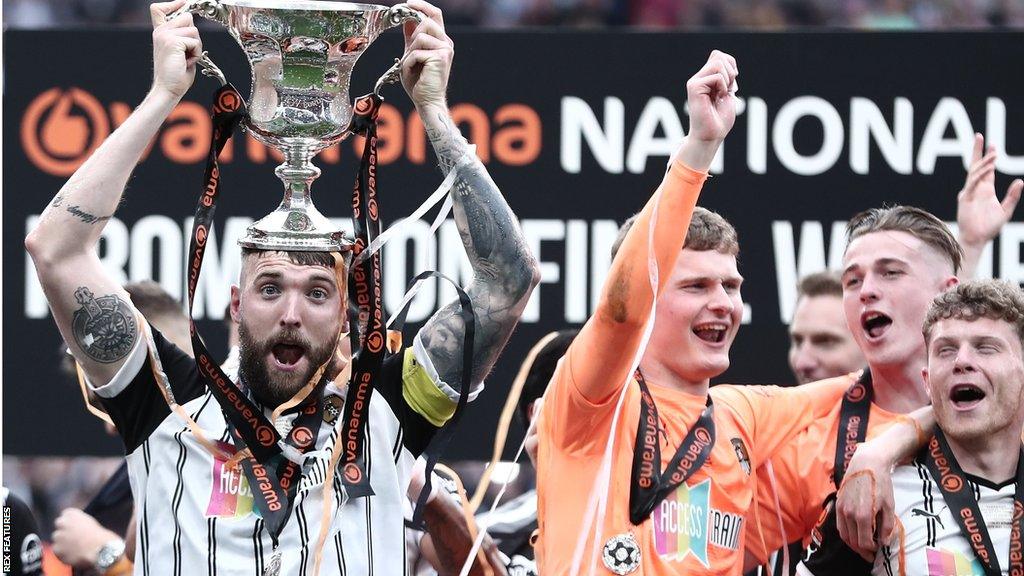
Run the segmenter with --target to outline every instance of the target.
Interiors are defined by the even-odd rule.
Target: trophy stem
[[[312,164],[311,160],[317,151],[309,147],[297,146],[284,149],[285,161],[275,169],[275,173],[283,182],[285,189],[284,197],[280,209],[297,209],[301,210],[313,207],[310,195],[310,188],[313,181],[321,174],[321,170]]]

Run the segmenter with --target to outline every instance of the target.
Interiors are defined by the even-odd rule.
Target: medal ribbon
[[[987,576],[998,576],[1002,574],[995,549],[977,501],[942,431],[937,428],[924,453],[924,461],[932,476],[936,481],[946,503]],[[1024,450],[1020,450],[1018,458],[1009,550],[1009,574],[1014,576],[1024,574],[1024,556],[1022,552],[1022,531],[1024,527]]]
[[[224,411],[226,423],[239,453],[248,450],[248,456],[241,461],[254,495],[254,501],[266,525],[276,548],[278,537],[291,511],[291,503],[301,470],[298,463],[282,456],[282,447],[293,449],[293,453],[302,454],[315,445],[322,416],[322,407],[319,401],[303,402],[292,428],[284,440],[262,410],[222,371],[205,346],[192,317],[194,298],[219,193],[220,179],[218,157],[236,127],[246,115],[244,99],[232,85],[227,84],[216,91],[211,111],[213,130],[204,176],[204,189],[197,206],[190,239],[188,266],[188,305],[192,343],[199,374]],[[310,387],[306,398],[317,398],[322,386]]]
[[[352,375],[346,395],[340,439],[345,443],[339,464],[342,470],[342,482],[350,499],[373,494],[366,468],[364,449],[367,422],[374,381],[381,369],[384,358],[387,339],[386,326],[382,302],[381,267],[381,254],[377,252],[370,257],[352,266],[349,288],[350,317],[355,314],[355,321],[350,323],[350,338],[354,354],[352,358]],[[352,196],[355,243],[353,254],[354,259],[373,242],[381,232],[377,198],[377,142],[376,121],[382,99],[373,93],[356,100],[353,117],[349,130],[365,137],[364,149]]]
[[[660,435],[662,431],[656,405],[642,374],[638,369],[635,376],[641,391],[640,415],[636,437],[630,487],[630,520],[633,525],[640,525],[667,495],[703,465],[710,455],[715,439],[715,425],[713,419],[713,403],[709,394],[704,409],[685,437],[665,470],[659,473],[661,464]]]
[[[270,462],[262,463],[253,456],[242,458],[241,463],[253,494],[254,502],[262,517],[275,549],[278,545],[278,539],[290,515],[292,503],[301,474],[301,466],[282,455],[277,455]],[[286,444],[294,448],[300,453],[306,453],[315,445],[323,418],[323,401],[312,401],[306,403],[295,418],[291,429],[285,439]],[[236,449],[240,452],[246,448],[245,442],[234,426],[228,421],[228,427],[233,437]],[[315,387],[313,398],[320,398],[323,385]]]
[[[870,406],[873,399],[873,388],[870,371],[865,369],[860,379],[849,388],[844,395],[841,406],[833,473],[833,481],[836,488],[840,486],[851,459],[858,445],[865,441],[870,413]]]
[[[280,435],[258,407],[232,381],[220,368],[205,346],[199,334],[192,316],[195,293],[199,278],[207,240],[212,226],[220,182],[218,155],[231,136],[234,129],[246,114],[244,100],[234,87],[228,83],[216,91],[212,108],[213,132],[204,177],[204,189],[197,206],[190,239],[188,265],[188,303],[192,343],[198,371],[224,411],[226,418],[241,437],[258,462],[265,463],[282,452],[278,443],[281,439]]]

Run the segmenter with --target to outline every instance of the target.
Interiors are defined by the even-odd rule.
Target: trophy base
[[[280,207],[248,228],[245,235],[239,241],[239,245],[245,248],[268,251],[306,251],[351,253],[353,241],[313,207],[309,206],[303,209]]]

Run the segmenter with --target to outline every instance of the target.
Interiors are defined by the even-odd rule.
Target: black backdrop
[[[952,221],[972,131],[982,131],[1008,153],[1000,163],[998,185],[1001,194],[1012,175],[1024,174],[1023,34],[1004,33],[901,34],[881,33],[703,33],[555,32],[486,33],[455,30],[456,57],[449,95],[458,117],[519,217],[545,268],[546,281],[488,382],[487,391],[467,414],[450,458],[485,457],[509,383],[529,346],[548,331],[583,321],[605,272],[616,222],[639,209],[657,184],[669,152],[686,124],[684,83],[715,47],[737,56],[744,107],[700,202],[733,221],[741,235],[741,269],[750,315],[734,346],[732,368],[718,380],[739,383],[788,383],[786,325],[797,276],[836,262],[842,248],[841,224],[856,211],[883,203],[914,203]],[[74,386],[57,369],[59,337],[48,315],[22,244],[27,227],[90,149],[142,99],[151,77],[149,33],[143,30],[6,32],[3,181],[3,430],[7,454],[113,454],[119,448],[84,410]],[[180,296],[188,222],[198,195],[209,132],[204,110],[214,82],[200,77],[133,177],[117,218],[108,225],[100,254],[124,280],[154,278]],[[216,250],[208,250],[197,318],[212,351],[224,351],[225,330],[220,322],[237,255],[232,239],[253,218],[268,212],[281,196],[272,157],[236,138],[231,158],[224,165]],[[382,135],[380,183],[385,224],[410,212],[441,180],[402,89],[391,87]],[[328,215],[348,217],[347,200],[356,164],[350,141],[318,163],[325,171],[313,189],[317,205]],[[1024,279],[1020,247],[1024,227],[1014,221],[982,262],[982,269],[1012,280]],[[352,96],[364,93],[402,47],[399,33],[382,35],[357,66]],[[385,249],[386,303],[394,308],[423,243],[396,244]],[[214,58],[245,94],[248,90],[248,68],[233,41],[219,29],[203,29],[203,39]],[[442,269],[459,271],[459,241],[450,224],[442,229],[438,257]],[[422,318],[437,306],[437,293],[428,291],[409,318]]]

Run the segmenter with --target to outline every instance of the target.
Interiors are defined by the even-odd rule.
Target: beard
[[[311,343],[296,331],[288,329],[280,331],[262,340],[256,340],[243,320],[239,325],[239,374],[259,402],[268,407],[274,408],[290,400],[312,377],[318,368],[325,363],[333,356],[334,350],[333,342],[328,342],[314,348]],[[308,368],[305,372],[277,373],[272,377],[267,365],[267,358],[272,353],[275,346],[285,342],[302,350],[302,356],[308,360]]]

